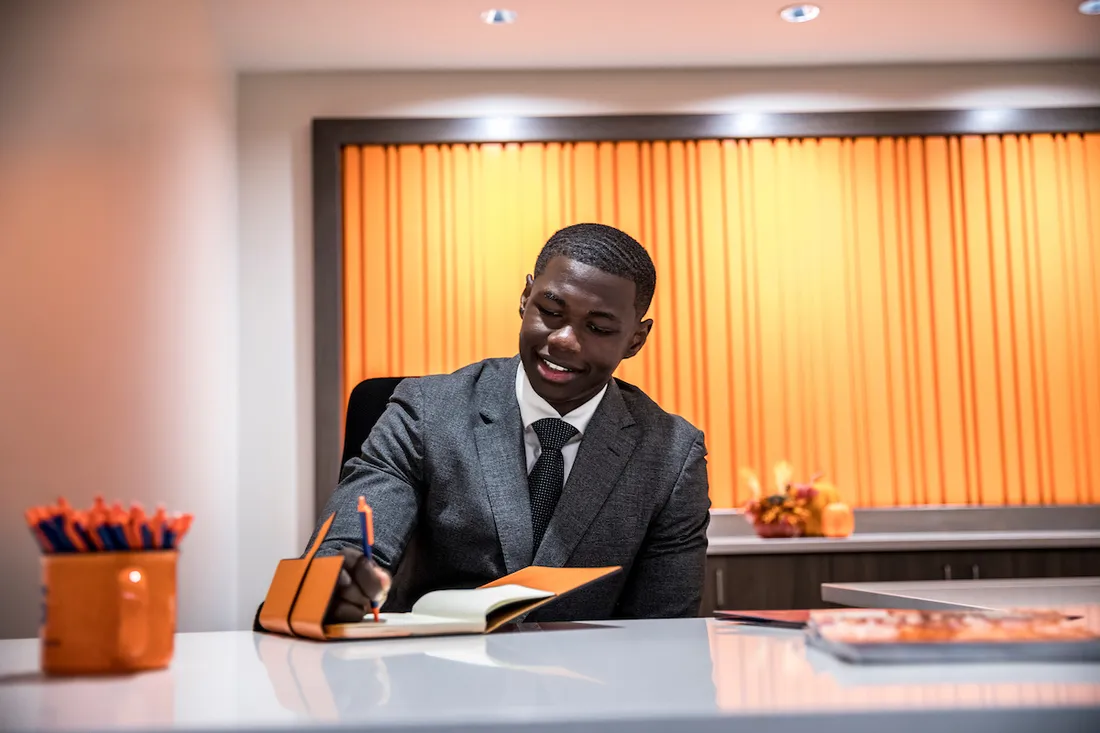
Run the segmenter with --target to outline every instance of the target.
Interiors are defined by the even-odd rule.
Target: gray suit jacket
[[[585,433],[563,492],[540,547],[534,549],[522,425],[514,388],[518,357],[482,361],[448,375],[408,379],[399,384],[387,408],[363,445],[361,457],[350,460],[321,517],[338,514],[320,554],[333,554],[345,545],[361,546],[356,499],[365,494],[374,514],[376,560],[396,575],[385,610],[406,611],[423,593],[440,588],[474,587],[530,565],[586,567],[621,565],[625,571],[545,606],[528,616],[529,621],[696,616],[702,593],[710,505],[703,434],[682,418],[666,413],[637,388],[613,379]]]

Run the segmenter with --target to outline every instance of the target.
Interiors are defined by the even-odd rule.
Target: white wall
[[[4,0],[0,12],[0,352],[0,637],[34,636],[39,616],[38,557],[21,515],[26,507],[65,497],[84,505],[95,495],[195,512],[197,518],[180,557],[179,629],[202,630],[234,627],[237,619],[237,286],[234,80],[220,62],[203,4],[182,0],[18,0]]]
[[[848,69],[626,72],[307,74],[244,75],[238,83],[241,268],[241,505],[265,507],[266,527],[253,526],[244,513],[240,530],[242,598],[261,598],[269,579],[246,568],[272,566],[277,559],[299,553],[312,525],[312,299],[309,125],[312,117],[557,115],[932,108],[1100,106],[1100,64]]]

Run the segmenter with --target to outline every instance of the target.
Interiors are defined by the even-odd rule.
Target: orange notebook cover
[[[304,558],[280,561],[259,617],[260,626],[268,631],[320,640],[341,639],[367,639],[489,633],[541,606],[600,579],[621,571],[621,567],[582,568],[528,567],[477,588],[432,591],[419,598],[409,613],[383,613],[377,623],[368,616],[359,623],[324,624],[324,619],[344,559],[340,556],[314,558],[316,552],[331,526],[334,515],[327,519]]]

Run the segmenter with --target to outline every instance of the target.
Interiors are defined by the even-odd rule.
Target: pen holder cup
[[[57,554],[42,556],[43,617],[39,635],[41,667],[45,674],[59,675],[124,673],[166,667],[172,660],[176,622],[176,580],[177,550],[154,551]]]

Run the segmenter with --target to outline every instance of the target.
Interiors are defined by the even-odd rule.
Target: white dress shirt
[[[533,468],[541,452],[541,446],[537,435],[532,426],[537,420],[545,418],[559,418],[572,426],[579,432],[561,448],[564,464],[564,479],[567,481],[585,430],[606,392],[606,386],[590,400],[563,416],[533,389],[521,362],[518,366],[516,380],[516,395],[520,410],[523,427],[527,469],[528,475]]]

